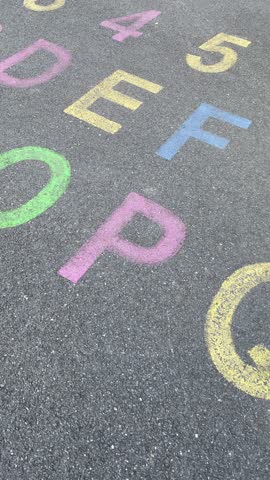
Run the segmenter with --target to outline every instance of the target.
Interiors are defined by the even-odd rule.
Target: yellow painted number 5
[[[199,47],[202,50],[212,52],[216,52],[222,55],[223,59],[217,63],[210,65],[206,65],[202,63],[200,56],[192,55],[187,53],[186,60],[188,65],[192,68],[199,71],[207,73],[219,73],[224,72],[231,68],[237,61],[238,56],[236,52],[232,49],[221,45],[222,42],[228,42],[245,48],[249,46],[251,42],[245,39],[239,37],[233,36],[224,33],[220,33],[215,36]]]

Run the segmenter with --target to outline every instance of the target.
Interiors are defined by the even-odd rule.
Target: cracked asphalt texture
[[[17,147],[36,145],[54,150],[65,156],[71,164],[72,178],[66,193],[47,211],[27,224],[1,230],[0,437],[0,478],[4,480],[270,480],[270,403],[247,395],[225,380],[212,363],[204,339],[205,318],[210,304],[225,278],[244,265],[269,261],[269,147],[270,3],[266,0],[160,0],[144,1],[66,0],[65,6],[53,12],[38,13],[25,9],[22,0],[0,0],[1,58],[6,58],[42,38],[65,47],[72,52],[72,65],[50,82],[25,90],[0,86],[1,130],[1,153]],[[106,251],[75,287],[56,272],[98,228],[132,190],[169,209],[183,220],[187,228],[186,240],[179,254],[165,263],[151,267],[132,264]],[[133,113],[105,100],[96,103],[94,110],[122,124],[122,129],[114,136],[64,113],[64,109],[118,68],[164,86],[157,96],[123,83],[118,89],[145,102]],[[154,153],[203,101],[252,120],[251,128],[244,130],[210,119],[204,127],[231,140],[225,151],[191,139],[170,163],[163,160]],[[238,354],[251,363],[246,351],[260,342],[270,347],[269,288],[268,284],[253,289],[240,305],[234,319],[233,336]],[[239,56],[236,65],[225,73],[209,75],[191,70],[184,61],[187,53],[200,54],[197,47],[221,31],[246,38],[253,43],[246,49],[235,47]],[[0,171],[0,206],[2,210],[13,209],[34,196],[49,179],[49,170],[41,163],[30,161]],[[112,40],[113,32],[99,26],[101,21],[150,9],[161,10],[161,15],[143,28],[142,37],[119,43]],[[158,227],[138,217],[124,231],[125,238],[143,245],[153,245],[161,233]],[[39,52],[9,72],[23,78],[41,73],[54,59],[45,52]],[[219,61],[219,56],[201,51],[205,63]]]

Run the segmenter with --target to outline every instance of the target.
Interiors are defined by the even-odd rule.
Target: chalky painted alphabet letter
[[[171,212],[160,205],[136,193],[130,193],[121,205],[97,231],[79,250],[59,271],[59,275],[67,279],[76,284],[79,280],[95,262],[104,251],[109,250],[133,262],[150,265],[157,264],[166,260],[173,256],[179,251],[183,244],[185,237],[185,226],[183,222]],[[164,234],[157,244],[149,248],[141,247],[130,242],[121,237],[120,233],[136,214],[141,214],[160,226]]]

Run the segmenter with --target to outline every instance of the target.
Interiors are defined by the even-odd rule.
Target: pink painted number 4
[[[112,37],[115,40],[121,42],[130,37],[137,38],[144,33],[138,30],[155,18],[160,15],[160,11],[152,10],[139,13],[133,14],[123,17],[114,18],[107,20],[103,21],[100,25],[102,26],[118,32],[117,34]],[[126,26],[118,23],[132,22],[133,20],[134,22]]]

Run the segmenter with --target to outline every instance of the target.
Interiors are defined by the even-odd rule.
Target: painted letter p
[[[184,242],[185,234],[185,226],[181,220],[169,211],[158,204],[132,192],[129,194],[121,205],[97,231],[81,248],[59,271],[59,275],[69,280],[75,284],[88,270],[105,250],[110,250],[131,261],[142,264],[157,264],[175,255],[179,250]],[[146,248],[132,243],[120,236],[120,233],[136,214],[141,214],[159,225],[164,233],[161,239],[154,246]]]

